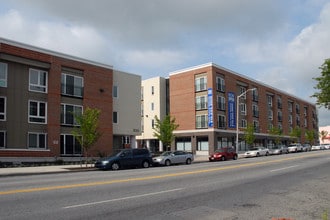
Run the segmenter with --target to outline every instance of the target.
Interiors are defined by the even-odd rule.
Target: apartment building
[[[121,90],[128,86],[139,91],[140,85],[140,78],[135,75],[114,71],[112,66],[91,61],[63,54],[0,38],[0,161],[18,159],[23,160],[40,160],[45,161],[60,158],[67,160],[78,158],[82,155],[82,149],[71,133],[74,127],[78,126],[73,117],[73,113],[78,114],[83,112],[85,107],[97,108],[101,110],[99,128],[102,135],[90,152],[91,156],[107,155],[112,153],[115,148],[126,147],[130,144],[129,138],[139,133],[139,119],[133,120],[134,115],[140,114],[139,107],[124,106],[120,101],[133,103],[141,101],[139,96],[129,97]],[[118,124],[128,115],[132,123]],[[125,108],[131,110],[119,114]],[[130,85],[125,85],[126,79]],[[118,139],[127,141],[118,141]]]
[[[162,121],[169,112],[169,104],[168,97],[169,99],[168,91],[169,93],[168,79],[161,77],[154,77],[154,78],[143,80],[141,83],[141,103],[140,101],[141,109],[141,116],[140,114],[141,122],[141,127],[142,131],[141,135],[136,137],[138,147],[145,147],[154,152],[163,151],[163,146],[161,142],[153,136],[154,131],[153,129],[155,122],[155,115]]]
[[[271,127],[279,127],[282,131],[281,140],[284,144],[295,140],[289,135],[293,128],[297,128],[301,129],[301,136],[298,141],[305,143],[306,141],[304,133],[308,130],[318,132],[318,123],[316,107],[315,105],[282,91],[212,63],[206,64],[172,72],[169,74],[170,94],[170,115],[176,118],[179,128],[174,132],[176,137],[175,142],[172,147],[182,150],[192,151],[197,154],[208,154],[219,148],[226,146],[236,146],[236,136],[238,133],[239,139],[238,150],[243,151],[247,150],[247,146],[244,140],[244,130],[248,125],[253,125],[256,145],[266,146],[274,144],[275,136],[270,134]]]

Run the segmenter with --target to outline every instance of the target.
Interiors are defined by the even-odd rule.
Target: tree
[[[156,115],[155,118],[155,122],[153,130],[154,130],[153,136],[160,140],[166,148],[167,151],[168,149],[168,148],[174,139],[175,137],[173,133],[173,131],[177,129],[179,126],[179,125],[175,123],[175,118],[173,118],[169,115],[166,115],[164,119],[161,121]]]
[[[314,130],[307,130],[305,133],[306,140],[311,144],[313,144],[315,139],[315,135],[316,137],[315,132]]]
[[[79,126],[75,127],[72,133],[76,139],[80,144],[83,150],[83,154],[85,155],[85,161],[87,167],[88,153],[89,149],[93,146],[100,136],[100,134],[98,131],[98,126],[100,111],[99,109],[95,109],[89,108],[87,107],[83,113],[84,114],[75,114],[74,116],[75,120]]]
[[[311,96],[314,97],[317,99],[316,104],[320,106],[324,106],[325,108],[330,109],[330,59],[326,59],[325,61],[320,68],[321,70],[321,75],[322,76],[313,78],[314,79],[317,81],[317,85],[313,88],[319,90],[319,92],[316,92]]]
[[[321,140],[323,144],[324,142],[324,138],[325,140],[328,134],[328,131],[322,130],[323,131],[319,132],[319,137],[321,137]]]
[[[255,139],[254,130],[254,126],[252,124],[248,124],[246,130],[245,128],[244,138],[245,142],[249,145],[247,146],[251,146],[254,143]]]
[[[297,143],[298,142],[300,141],[301,133],[301,129],[299,127],[295,127],[295,129],[294,127],[290,133],[290,136],[295,139],[296,139]]]
[[[278,145],[279,145],[281,141],[282,131],[280,128],[276,127],[273,126],[269,131],[270,133],[271,134],[275,136],[275,144]]]

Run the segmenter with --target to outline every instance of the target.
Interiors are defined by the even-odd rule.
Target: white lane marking
[[[293,168],[299,166],[297,165],[293,165],[295,166],[291,166],[278,169],[272,170],[270,170],[270,172],[274,172],[283,170]]]
[[[150,196],[160,194],[171,192],[182,190],[185,188],[178,188],[176,189],[175,189],[164,191],[157,192],[145,194],[138,195],[126,197],[114,199],[101,201],[89,203],[87,203],[75,205],[63,207],[65,209],[75,208],[80,207],[89,206],[99,204],[112,202],[116,201],[132,199],[137,198]]]

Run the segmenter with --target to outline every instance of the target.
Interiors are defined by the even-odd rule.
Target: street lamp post
[[[238,96],[237,95],[237,100],[236,115],[236,152],[238,155],[238,147],[239,137],[238,139],[239,133],[239,101],[240,97],[244,96],[247,92],[255,90],[257,88],[251,88],[253,89],[249,89],[244,92]]]

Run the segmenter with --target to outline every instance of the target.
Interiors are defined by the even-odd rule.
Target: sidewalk
[[[92,165],[88,165],[87,169],[85,164],[83,164],[81,168],[81,165],[63,165],[45,166],[23,167],[1,168],[0,169],[0,177],[12,176],[31,175],[44,174],[57,173],[76,172],[89,171],[97,169],[93,167],[89,167]],[[194,163],[208,162],[208,155],[196,155],[194,159]],[[241,158],[241,155],[239,155],[239,158]]]

